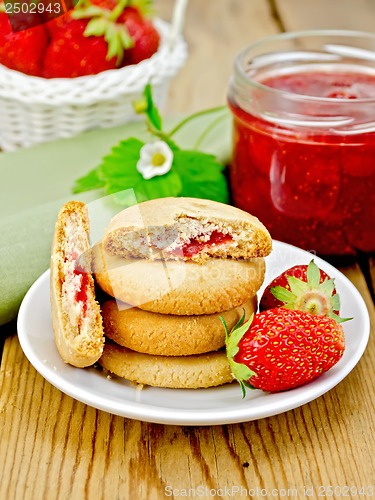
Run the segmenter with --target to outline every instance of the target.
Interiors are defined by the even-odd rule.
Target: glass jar
[[[343,255],[354,255],[358,252],[375,252],[375,34],[347,31],[312,31],[280,34],[261,40],[242,51],[236,59],[234,75],[230,82],[228,101],[234,118],[233,137],[233,157],[230,169],[231,186],[234,204],[256,216],[265,224],[274,239],[282,240],[324,256]]]

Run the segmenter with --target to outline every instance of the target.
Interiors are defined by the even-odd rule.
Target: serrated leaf
[[[120,37],[122,44],[125,50],[134,47],[135,43],[134,41],[131,37],[125,25],[121,25],[117,27],[118,32],[118,36]]]
[[[339,294],[336,294],[332,296],[331,301],[332,309],[335,310],[339,311],[340,309],[340,299]]]
[[[278,300],[285,303],[293,301],[296,299],[296,295],[291,292],[283,287],[279,286],[273,286],[275,287],[271,287],[270,291],[273,296]]]
[[[97,37],[105,35],[106,31],[108,28],[108,22],[106,19],[102,18],[95,18],[90,20],[84,32],[84,36],[86,37],[93,36],[97,36]]]
[[[217,162],[215,156],[200,151],[182,150],[174,151],[174,166],[181,176],[183,183],[181,196],[209,199],[224,203],[228,203],[229,196],[227,183],[223,172],[224,166]]]
[[[134,138],[129,138],[128,140],[122,141],[113,148],[111,153],[103,158],[101,164],[98,168],[100,177],[104,179],[115,177],[125,178],[131,176],[134,183],[135,179],[135,175],[141,176],[135,167],[140,156],[140,151],[144,144],[141,140]]]
[[[330,279],[326,278],[320,285],[320,289],[326,293],[328,295],[332,295],[333,292],[335,288],[335,284],[334,279]]]
[[[229,335],[228,342],[227,340],[226,346],[227,354],[228,358],[232,358],[238,353],[239,349],[238,344],[242,338],[249,329],[251,325],[253,318],[253,314],[248,321],[238,328],[233,328]]]
[[[290,287],[292,294],[296,297],[301,295],[309,290],[309,285],[304,281],[300,279],[293,276],[287,276],[287,281]]]
[[[103,9],[99,7],[95,6],[88,6],[90,7],[78,8],[77,8],[71,12],[70,16],[74,19],[78,19],[91,18],[105,15],[108,11],[107,12]]]
[[[97,169],[93,169],[86,175],[76,180],[73,189],[73,193],[78,193],[96,189],[103,187],[105,183],[99,178]]]
[[[104,37],[108,45],[108,49],[106,59],[109,60],[115,57],[117,58],[116,65],[120,65],[122,61],[124,55],[124,51],[121,40],[116,29],[113,25],[109,25],[106,32]]]
[[[328,316],[333,319],[339,324],[344,322],[349,321],[353,319],[353,317],[347,318],[343,318],[334,313],[332,313]]]
[[[236,361],[232,361],[230,364],[232,371],[233,375],[239,380],[245,381],[247,382],[252,376],[256,375],[256,373],[244,364],[235,362]]]
[[[172,170],[162,176],[157,176],[147,180],[142,179],[134,188],[136,193],[137,200],[139,196],[143,202],[152,199],[168,197],[176,197],[180,195],[181,189],[181,180],[178,173]]]
[[[229,337],[229,334],[227,326],[225,319],[221,316],[219,316],[219,318],[223,325],[225,331],[225,335],[226,341],[226,343]]]
[[[257,374],[245,365],[234,361],[232,358],[229,362],[232,374],[235,377],[241,388],[242,393],[242,397],[245,398],[246,394],[246,387],[254,390],[254,387],[249,383],[249,379]]]
[[[307,281],[310,287],[315,289],[319,287],[320,281],[320,271],[318,267],[315,263],[314,260],[311,260],[307,268]]]

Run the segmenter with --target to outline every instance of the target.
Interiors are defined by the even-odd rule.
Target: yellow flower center
[[[154,167],[158,167],[162,166],[165,162],[166,160],[165,156],[161,153],[160,152],[156,152],[152,157],[152,161],[151,162]]]

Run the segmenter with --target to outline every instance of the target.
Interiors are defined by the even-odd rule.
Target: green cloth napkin
[[[132,123],[117,128],[92,131],[71,139],[67,139],[49,143],[11,153],[0,153],[0,235],[0,326],[15,318],[24,295],[35,280],[48,268],[53,229],[59,209],[68,200],[76,199],[88,203],[104,195],[101,190],[74,195],[71,191],[74,180],[99,164],[101,158],[120,140],[133,136],[142,139],[147,139],[143,123]],[[222,162],[228,162],[231,142],[230,121],[229,116],[209,132],[199,149],[214,153]],[[215,114],[210,114],[196,119],[177,133],[175,137],[176,143],[185,148],[193,147],[198,137],[215,119]],[[171,126],[176,121],[169,120]]]

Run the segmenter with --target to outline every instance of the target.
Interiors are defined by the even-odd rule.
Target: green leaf
[[[295,300],[297,296],[300,296],[309,290],[309,285],[304,281],[300,279],[293,276],[287,276],[287,281],[290,287],[292,293],[295,297],[294,296]]]
[[[162,176],[156,176],[148,180],[144,180],[142,176],[140,182],[135,185],[134,188],[138,202],[153,199],[167,197],[176,197],[180,195],[181,189],[181,180],[177,172],[172,170]]]
[[[73,193],[78,193],[92,190],[97,189],[103,187],[105,183],[99,178],[98,173],[98,169],[93,169],[86,175],[76,180],[73,189]]]
[[[174,158],[173,165],[179,173],[183,183],[182,188],[181,196],[210,199],[224,203],[228,203],[228,186],[223,172],[224,166],[218,163],[214,155],[209,154],[199,151],[179,150],[174,152]]]
[[[284,303],[293,301],[297,298],[296,297],[292,292],[280,286],[274,286],[276,287],[271,287],[270,291],[274,297]]]
[[[318,288],[319,287],[320,279],[320,271],[318,267],[315,263],[314,260],[311,260],[307,268],[307,281],[310,287],[314,289]]]
[[[228,359],[231,360],[238,353],[239,349],[238,344],[245,334],[249,329],[252,323],[254,315],[252,315],[247,322],[238,327],[238,323],[231,331],[227,339],[226,344],[226,351]]]
[[[246,315],[245,309],[243,309],[243,313],[241,317],[232,330],[235,330],[241,327],[244,323]],[[250,317],[251,321],[252,321],[252,316],[251,319]]]
[[[134,47],[135,43],[133,39],[131,37],[125,25],[119,25],[118,27],[117,25],[118,35],[122,42],[123,48],[125,49],[129,49],[133,47]]]
[[[108,24],[104,36],[104,38],[108,45],[108,49],[106,59],[109,60],[113,58],[113,57],[117,57],[117,64],[120,64],[122,60],[124,54],[124,50],[121,43],[121,39],[118,36],[116,28],[113,24]]]
[[[135,7],[145,16],[150,16],[154,15],[154,11],[153,0],[129,0],[130,5],[134,6]]]
[[[99,7],[95,6],[88,6],[90,7],[77,8],[72,11],[70,15],[74,19],[78,19],[91,18],[105,15],[105,14],[109,12]]]
[[[320,290],[321,290],[328,295],[326,296],[331,296],[334,290],[335,286],[334,279],[328,279],[328,278],[321,284],[320,285]]]
[[[332,312],[332,313],[329,314],[329,317],[333,319],[339,324],[344,322],[349,321],[353,319],[353,317],[347,318],[343,318]]]
[[[160,176],[156,176],[146,181],[141,174],[137,170],[136,166],[140,156],[140,151],[144,144],[143,142],[135,138],[129,138],[128,140],[122,141],[116,146],[112,150],[111,154],[104,157],[101,164],[97,170],[97,177],[104,183],[106,194],[117,194],[115,200],[123,204],[127,204],[128,193],[120,193],[129,189],[133,189],[138,202],[146,201],[146,200],[165,197],[175,197],[180,195],[182,188],[182,184],[179,173],[172,168],[167,174]]]
[[[226,343],[229,338],[229,334],[227,326],[225,319],[221,316],[219,316],[219,318],[222,323],[224,327],[225,333]]]
[[[112,177],[116,176],[121,177],[125,176],[126,178],[131,172],[132,176],[136,174],[140,175],[136,168],[136,164],[140,156],[140,151],[144,144],[141,140],[134,138],[130,138],[124,141],[120,141],[112,150],[111,153],[103,158],[100,167],[99,165],[100,176],[108,177]]]
[[[256,375],[256,373],[244,364],[235,362],[236,361],[232,361],[231,364],[232,371],[235,376],[238,380],[246,381],[247,382],[252,376]]]
[[[339,311],[340,307],[340,298],[338,294],[336,294],[332,296],[331,301],[331,305],[333,310],[335,310]]]
[[[93,36],[98,36],[96,37],[102,36],[105,34],[108,28],[108,21],[104,18],[94,18],[89,21],[83,35],[86,37]]]

